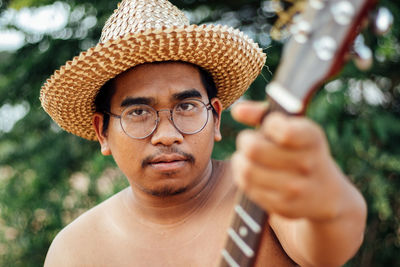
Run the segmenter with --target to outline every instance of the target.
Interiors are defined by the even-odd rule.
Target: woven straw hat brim
[[[69,132],[89,140],[96,140],[96,135],[91,121],[95,111],[94,100],[99,90],[104,83],[128,69],[143,63],[165,61],[183,61],[192,63],[201,67],[210,72],[218,90],[218,97],[221,101],[224,109],[229,106],[244,93],[260,72],[264,64],[266,56],[256,44],[239,30],[224,26],[206,25],[200,26],[192,25],[186,26],[152,29],[135,33],[128,33],[117,39],[101,43],[69,61],[52,75],[41,88],[40,99],[45,110],[59,126]]]

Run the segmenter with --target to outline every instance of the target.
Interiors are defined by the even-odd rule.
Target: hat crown
[[[100,43],[104,43],[112,39],[115,39],[128,33],[137,33],[149,29],[159,29],[163,27],[184,26],[189,25],[189,21],[182,11],[168,1],[164,0],[123,0],[118,6],[118,7],[106,22],[101,34]]]

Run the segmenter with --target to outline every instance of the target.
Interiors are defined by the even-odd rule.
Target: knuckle
[[[250,131],[248,130],[244,130],[240,132],[239,132],[236,139],[236,145],[238,149],[239,150],[240,150],[244,148],[247,140],[247,136],[250,135]]]
[[[254,138],[250,140],[249,141],[245,148],[245,155],[251,159],[256,159],[259,154],[259,145],[256,139]]]
[[[288,185],[286,187],[286,191],[285,198],[288,200],[292,200],[300,198],[303,193],[303,190],[301,185],[299,184],[301,183],[291,182],[293,183],[288,183]]]
[[[242,168],[241,173],[241,175],[246,185],[248,185],[250,183],[252,175],[252,169],[249,162],[246,159],[245,161],[244,159]]]
[[[258,155],[259,145],[259,140],[254,132],[247,131],[243,131],[238,137],[238,142],[237,140],[238,149],[242,151],[244,155],[252,159]]]
[[[315,168],[315,162],[313,158],[309,157],[305,157],[298,161],[300,171],[304,174],[310,174]]]
[[[262,131],[267,132],[268,132],[272,131],[280,126],[282,122],[282,116],[280,112],[273,112],[267,115],[263,121],[262,125],[261,126]]]
[[[294,131],[293,126],[288,125],[288,127],[282,127],[279,137],[279,143],[283,144],[287,144],[291,142],[292,139],[293,141],[293,135]]]

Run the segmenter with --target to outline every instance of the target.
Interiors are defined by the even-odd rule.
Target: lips
[[[192,157],[189,155],[186,156],[183,152],[182,154],[176,153],[172,153],[170,154],[161,154],[145,159],[142,166],[145,167],[150,167],[154,170],[161,173],[167,173],[169,174],[178,172],[186,167],[188,162],[189,163],[193,162]]]
[[[148,161],[149,164],[154,164],[171,163],[183,161],[187,161],[188,159],[186,156],[178,154],[168,154],[166,155],[160,155],[155,157]]]
[[[187,168],[188,164],[192,166],[195,162],[195,159],[193,155],[179,150],[175,148],[169,148],[168,150],[160,151],[152,155],[145,157],[142,162],[142,168],[146,168],[149,167],[153,170],[158,172],[172,174],[170,173],[175,173]]]

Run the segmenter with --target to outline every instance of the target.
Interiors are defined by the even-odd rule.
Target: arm
[[[290,117],[280,114],[270,114],[263,122],[258,131],[245,131],[240,134],[237,141],[237,152],[233,155],[232,160],[235,180],[240,188],[255,202],[270,213],[270,223],[282,245],[290,257],[302,266],[339,266],[345,263],[358,249],[362,241],[366,218],[366,205],[362,196],[339,169],[330,155],[327,142],[322,130],[314,123],[306,118]],[[243,103],[236,106],[232,111],[232,115],[239,121],[255,126],[260,120],[265,110],[265,106],[248,103]]]

